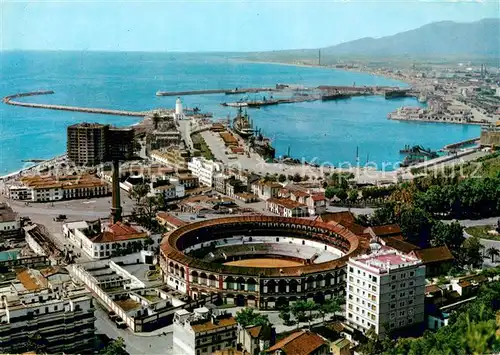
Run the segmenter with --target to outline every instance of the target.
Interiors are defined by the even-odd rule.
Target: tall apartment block
[[[377,244],[372,244],[372,253],[352,258],[347,262],[347,293],[346,304],[347,322],[359,330],[366,331],[372,326],[378,334],[383,335],[388,331],[411,326],[424,322],[425,272],[425,267],[419,259],[407,255],[388,247],[382,247]]]
[[[88,291],[84,288],[72,282],[66,270],[49,267],[44,270],[26,269],[17,273],[16,278],[10,281],[3,282],[0,286],[0,353],[22,353],[28,351],[34,351],[42,353],[93,353],[94,347],[94,306]]]
[[[106,132],[108,127],[109,126],[97,123],[81,123],[72,125],[67,128],[67,153],[68,159],[77,165],[92,166],[97,165],[104,161],[106,154]]]
[[[67,127],[67,155],[69,159],[77,165],[90,166],[94,166],[106,161],[117,160],[126,160],[133,156],[134,142],[134,132],[132,128],[117,128],[102,124],[96,123],[79,123]]]

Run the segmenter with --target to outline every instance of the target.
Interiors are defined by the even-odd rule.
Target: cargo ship
[[[406,97],[407,95],[408,90],[390,90],[385,92],[385,99],[389,99]]]
[[[323,101],[327,101],[343,99],[347,99],[351,98],[351,95],[344,93],[335,93],[333,94],[326,94],[321,96],[321,100]]]
[[[241,105],[238,109],[238,113],[236,117],[234,118],[233,123],[233,130],[244,139],[247,139],[254,135],[254,130],[252,126],[252,123],[246,111],[243,114],[242,110]]]
[[[250,145],[252,149],[264,159],[268,162],[273,161],[275,157],[275,149],[276,148],[272,147],[270,139],[265,137],[261,134],[259,130],[256,136],[252,137]]]

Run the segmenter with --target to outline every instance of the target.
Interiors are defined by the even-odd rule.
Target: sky
[[[46,0],[30,1],[0,0],[1,12],[1,31],[0,42],[2,50],[79,50],[134,51],[180,51],[185,52],[208,51],[254,51],[324,47],[364,37],[379,37],[413,29],[432,22],[448,20],[460,22],[468,22],[500,16],[500,0],[337,0],[301,1],[287,0],[255,0],[251,1],[223,0],[134,1],[94,0]]]

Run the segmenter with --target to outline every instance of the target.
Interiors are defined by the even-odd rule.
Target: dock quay
[[[477,138],[474,138],[455,143],[449,144],[443,147],[443,150],[446,151],[458,149],[465,146],[473,144],[478,144],[480,140],[480,137],[475,137]]]
[[[38,91],[22,93],[11,95],[4,97],[2,101],[6,104],[10,105],[26,107],[31,108],[36,108],[67,111],[88,113],[95,114],[115,115],[120,116],[143,117],[149,112],[126,111],[109,109],[80,107],[61,105],[30,103],[17,101],[13,100],[17,98],[23,97],[54,94],[54,91]]]
[[[267,88],[247,88],[225,89],[212,89],[202,90],[180,91],[160,91],[156,92],[156,96],[183,96],[191,95],[214,94],[224,94],[228,95],[235,94],[256,93],[261,92],[270,92],[279,91],[278,89],[269,87]]]

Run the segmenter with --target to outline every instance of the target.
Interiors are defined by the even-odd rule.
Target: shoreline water
[[[339,68],[331,66],[325,65],[298,63],[283,62],[273,61],[254,60],[248,59],[234,59],[235,61],[243,63],[266,64],[280,65],[285,66],[301,67],[308,68],[325,69],[341,71],[371,75],[381,77],[379,78],[389,79],[401,82],[411,86],[415,84],[405,78],[402,78],[390,75],[386,73],[381,73],[375,72],[368,70],[364,70],[361,68]]]

